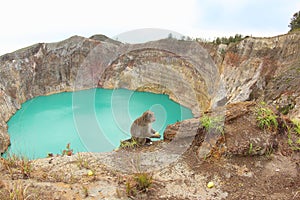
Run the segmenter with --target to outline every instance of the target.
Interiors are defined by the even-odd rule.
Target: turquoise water
[[[48,153],[61,154],[69,142],[74,152],[102,152],[111,151],[119,146],[120,140],[122,140],[130,138],[130,124],[145,111],[150,110],[154,112],[156,120],[153,124],[153,128],[162,134],[167,125],[188,118],[192,118],[192,114],[190,110],[170,100],[167,95],[154,94],[145,92],[135,92],[123,89],[112,90],[100,89],[92,89],[75,92],[68,92],[51,95],[37,97],[26,102],[22,106],[8,122],[8,129],[11,139],[11,145],[8,150],[9,154],[15,154],[29,157],[30,158],[41,158],[46,157]]]

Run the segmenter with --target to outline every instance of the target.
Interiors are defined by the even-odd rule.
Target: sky
[[[287,33],[289,30],[288,25],[293,14],[300,10],[300,0],[50,0],[7,0],[1,2],[0,13],[1,24],[0,39],[0,55],[40,42],[56,42],[70,37],[74,35],[79,35],[85,37],[89,37],[95,34],[103,34],[109,37],[114,38],[124,42],[135,42],[127,40],[123,35],[130,35],[130,38],[147,38],[149,34],[155,37],[166,37],[169,32],[177,33],[194,38],[200,38],[212,40],[216,37],[227,36],[238,34],[260,37],[267,37]],[[143,30],[142,32],[134,30]]]

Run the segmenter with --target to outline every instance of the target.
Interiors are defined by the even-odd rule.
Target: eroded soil
[[[193,141],[184,153],[176,152],[176,145],[185,145],[185,138],[181,136],[180,142],[174,144],[174,149],[164,149],[166,142],[156,142],[151,146],[105,153],[81,153],[70,156],[62,156],[42,159],[31,161],[30,165],[24,164],[24,160],[14,165],[2,159],[0,167],[0,199],[130,199],[196,199],[200,200],[213,199],[280,199],[285,200],[300,199],[300,152],[292,149],[288,142],[288,134],[284,128],[262,130],[258,128],[253,114],[257,105],[251,102],[227,106],[225,114],[225,129],[224,133],[215,138],[215,143],[210,143],[210,154],[204,158],[199,156],[199,148],[205,144],[205,132],[199,127]],[[133,181],[133,173],[147,172],[152,179],[151,184],[146,190],[131,194],[129,190],[134,190],[134,186],[128,184]],[[211,181],[215,184],[212,188],[207,188],[207,183]],[[279,116],[278,122],[284,119]]]

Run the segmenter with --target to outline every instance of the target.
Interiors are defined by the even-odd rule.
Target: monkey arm
[[[161,136],[158,132],[153,129],[151,129],[151,133],[152,133],[150,137],[151,138],[160,138]]]
[[[157,132],[156,130],[152,129],[151,128],[151,133],[154,134]]]

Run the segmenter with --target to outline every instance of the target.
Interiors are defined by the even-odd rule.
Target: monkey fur
[[[152,112],[148,110],[143,113],[141,117],[137,118],[132,124],[130,130],[131,135],[133,139],[135,139],[138,143],[139,145],[143,145],[148,144],[148,145],[152,143],[150,138],[160,138],[160,134],[158,133],[153,129],[152,128],[152,123],[156,120],[153,112]]]

